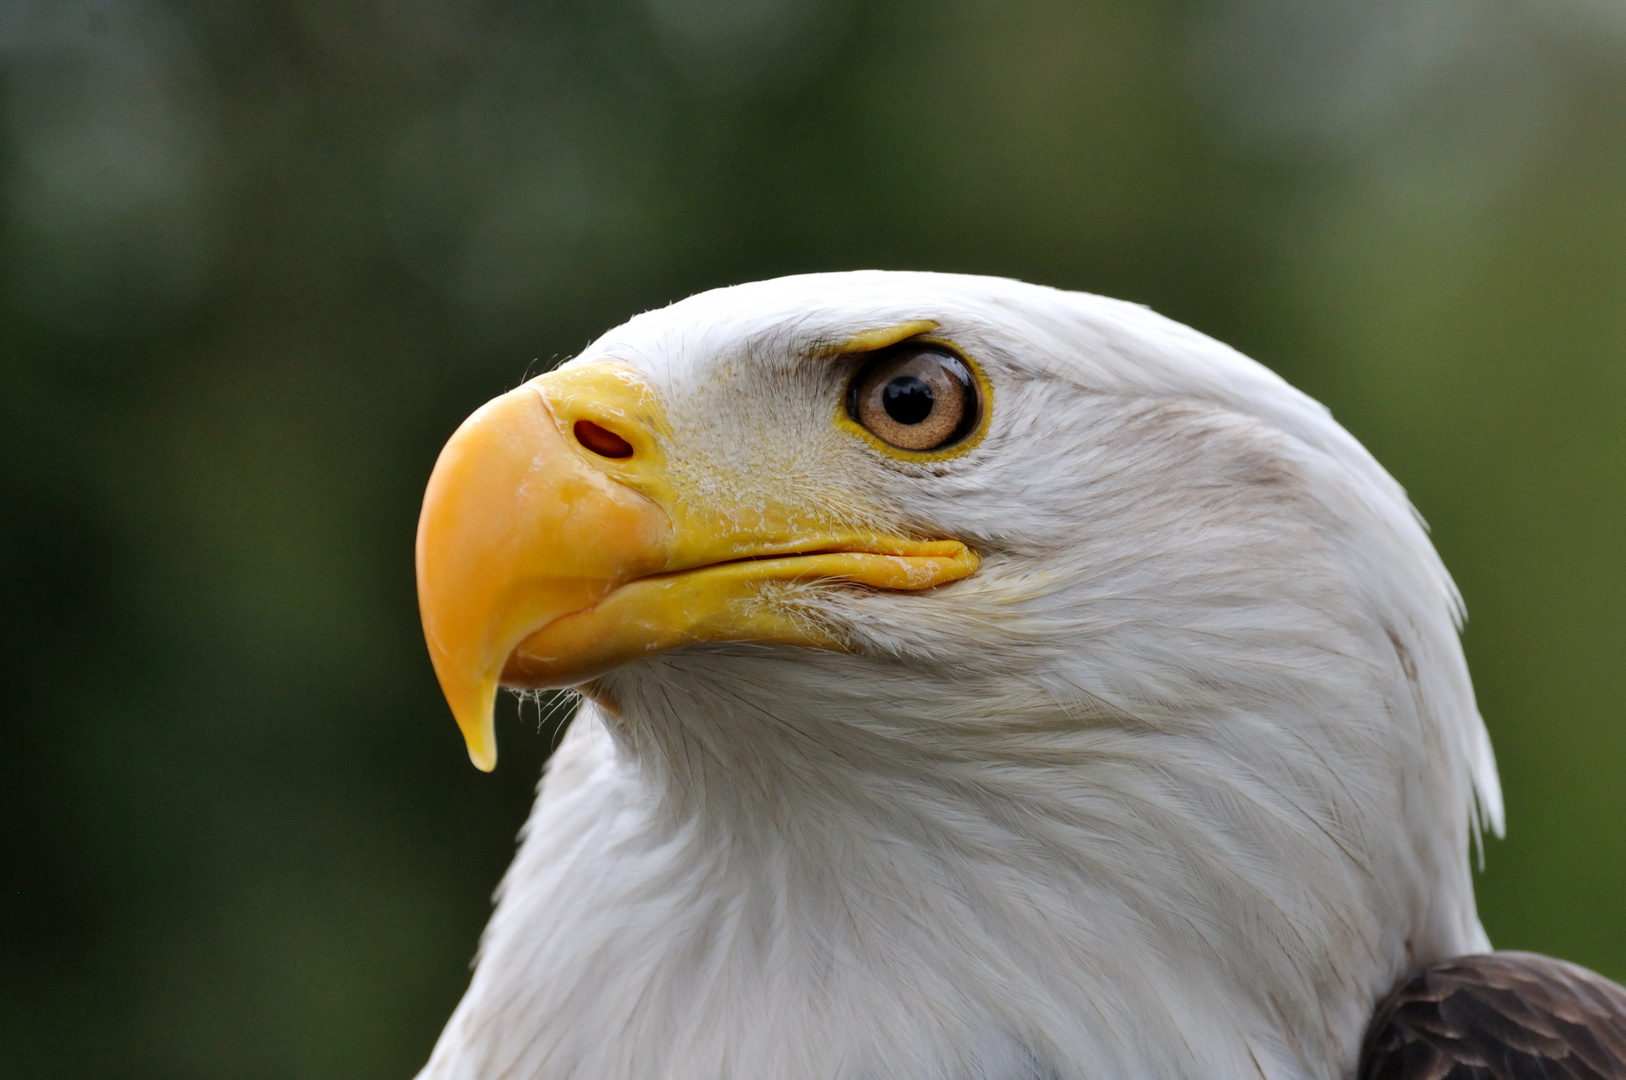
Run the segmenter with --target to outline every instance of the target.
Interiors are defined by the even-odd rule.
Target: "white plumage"
[[[856,528],[966,541],[984,560],[969,579],[919,594],[788,585],[768,600],[838,634],[853,653],[745,643],[680,648],[614,669],[580,710],[549,769],[481,946],[475,977],[419,1080],[538,1078],[1037,1080],[1041,1078],[1347,1078],[1375,1000],[1420,963],[1489,947],[1475,912],[1468,857],[1476,827],[1501,827],[1499,784],[1456,634],[1460,600],[1400,487],[1320,405],[1232,349],[1136,305],[997,279],[937,274],[862,272],[800,276],[710,292],[638,317],[594,342],[571,366],[613,358],[642,374],[672,420],[665,461],[682,489],[734,507],[788,501],[821,509]],[[869,328],[929,319],[980,364],[992,388],[988,434],[969,454],[930,464],[889,459],[830,423],[842,387],[827,346]]]

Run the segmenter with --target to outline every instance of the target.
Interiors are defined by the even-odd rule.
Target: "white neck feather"
[[[1004,1080],[1077,1076],[1336,1077],[1348,1074],[1373,999],[1419,960],[1484,947],[1460,857],[1395,823],[1423,793],[1396,775],[1380,793],[1324,784],[1325,768],[1281,716],[1229,715],[1235,740],[1289,740],[1271,762],[1217,755],[1212,723],[1136,719],[1078,687],[1029,685],[1021,708],[1008,684],[967,678],[948,688],[901,664],[885,685],[924,706],[914,712],[874,699],[874,667],[848,657],[715,648],[651,661],[612,678],[621,717],[584,705],[554,763],[485,941],[477,977],[423,1077],[903,1077]],[[977,722],[976,701],[1001,720],[997,734]],[[960,709],[931,708],[952,693]]]

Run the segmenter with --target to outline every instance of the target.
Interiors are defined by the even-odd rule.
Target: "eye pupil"
[[[932,412],[935,402],[935,398],[931,389],[922,379],[911,375],[902,375],[891,380],[885,387],[882,394],[884,410],[894,421],[906,425],[915,425],[925,420]]]

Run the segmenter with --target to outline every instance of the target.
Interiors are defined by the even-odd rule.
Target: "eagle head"
[[[430,478],[416,545],[421,611],[434,667],[477,767],[494,766],[493,701],[499,687],[578,689],[584,701],[549,769],[484,940],[474,979],[424,1077],[534,1077],[1345,1077],[1375,999],[1421,962],[1483,948],[1467,854],[1476,827],[1501,825],[1495,768],[1458,643],[1459,598],[1401,489],[1325,409],[1240,353],[1136,305],[986,277],[864,271],[801,276],[712,291],[634,318],[559,367],[486,404],[453,435]]]

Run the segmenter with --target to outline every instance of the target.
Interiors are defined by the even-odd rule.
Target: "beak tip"
[[[494,718],[497,681],[493,676],[480,681],[467,696],[459,695],[454,699],[464,704],[464,709],[454,709],[454,716],[463,735],[471,763],[480,771],[489,773],[494,770],[497,760],[497,742],[495,734]]]
[[[469,757],[474,767],[482,772],[489,773],[493,771],[496,764],[495,746],[478,747],[471,741],[468,746]]]

